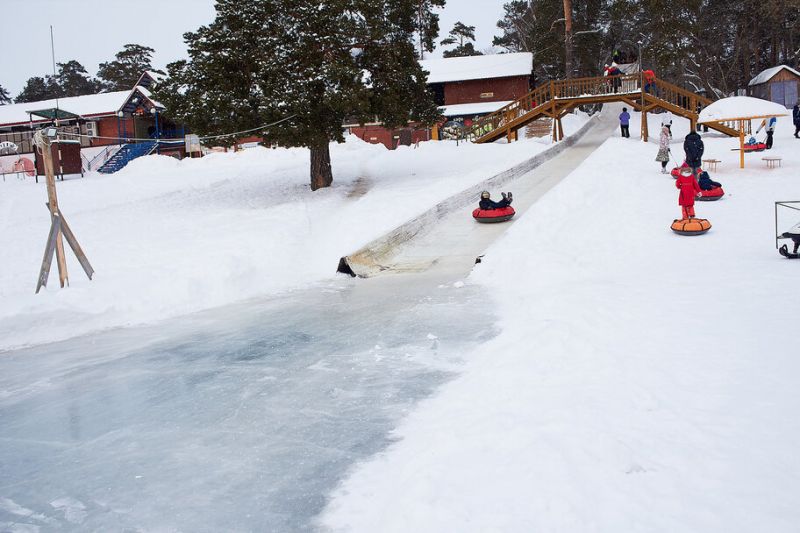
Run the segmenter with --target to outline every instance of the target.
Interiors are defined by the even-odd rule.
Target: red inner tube
[[[506,207],[502,208],[488,210],[483,210],[479,208],[475,209],[472,214],[474,218],[501,218],[510,216],[515,214],[515,210],[511,207]]]
[[[702,190],[699,195],[701,197],[720,197],[724,195],[724,191],[722,187],[715,187],[714,189],[708,190]]]

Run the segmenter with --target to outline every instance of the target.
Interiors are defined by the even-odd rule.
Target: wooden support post
[[[55,220],[58,215],[58,204],[55,183],[54,165],[52,155],[52,143],[48,142],[46,146],[43,150],[44,166],[46,177],[46,185],[48,196],[48,205],[50,209],[52,223],[55,224]],[[65,259],[61,229],[58,223],[58,230],[56,234],[55,244],[56,248],[56,256],[59,274],[60,286],[63,288],[69,281],[67,267]]]
[[[558,142],[558,133],[556,121],[557,117],[556,110],[555,82],[551,79],[550,84],[551,108],[551,115],[553,119],[553,138],[554,142]]]
[[[557,129],[559,140],[563,140],[564,136],[562,124],[561,120],[561,116],[560,115],[557,119]]]
[[[689,103],[690,109],[689,108],[690,114],[689,112],[690,120],[690,131],[696,131],[697,121],[698,117],[697,110],[697,100],[695,96],[691,96]]]
[[[56,253],[61,288],[68,284],[68,275],[64,252],[62,235],[66,239],[79,261],[87,276],[91,281],[94,271],[71,230],[64,219],[58,206],[52,155],[52,145],[51,140],[44,136],[42,131],[35,135],[37,149],[41,149],[45,171],[48,196],[47,206],[51,217],[51,226],[36,287],[36,294],[47,284],[51,267],[53,254]]]
[[[740,151],[740,168],[743,169],[744,167],[744,163],[745,159],[744,154],[745,154],[744,149],[744,139],[745,133],[744,128],[745,130],[744,120],[739,120],[739,129]]]
[[[643,105],[642,107],[641,120],[641,138],[643,142],[648,142],[649,131],[648,127],[647,114],[647,107]]]

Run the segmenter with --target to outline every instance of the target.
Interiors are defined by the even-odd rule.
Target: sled
[[[475,209],[472,213],[473,218],[478,222],[483,223],[496,223],[508,221],[515,215],[515,211],[511,206],[497,209],[485,210],[479,208]]]
[[[680,235],[687,236],[693,236],[705,234],[711,227],[711,223],[707,219],[691,218],[686,219],[674,220],[671,226],[672,231]]]

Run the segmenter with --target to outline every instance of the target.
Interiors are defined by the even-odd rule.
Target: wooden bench
[[[781,166],[782,157],[762,157],[762,160],[766,161],[768,169],[772,169],[776,167],[776,162],[779,167]]]
[[[721,160],[713,159],[703,159],[705,160],[701,160],[708,165],[707,169],[713,172],[717,172],[717,165],[722,162]]]

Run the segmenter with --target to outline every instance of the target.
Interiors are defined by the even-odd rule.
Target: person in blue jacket
[[[760,133],[761,129],[765,129],[767,134],[766,145],[766,149],[771,149],[773,145],[773,137],[777,121],[777,117],[771,117],[763,119],[756,133]]]
[[[629,129],[630,115],[628,112],[627,108],[623,107],[623,110],[619,117],[621,132],[621,136],[625,138],[629,138],[630,136]]]
[[[797,102],[793,108],[793,122],[795,126],[796,130],[794,134],[795,138],[800,138],[798,135],[800,132],[800,102]]]

